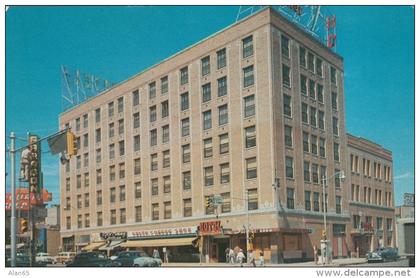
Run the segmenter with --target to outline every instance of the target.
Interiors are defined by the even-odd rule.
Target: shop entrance
[[[218,262],[226,262],[226,255],[225,251],[228,247],[229,249],[229,239],[222,239],[217,241],[218,255]]]

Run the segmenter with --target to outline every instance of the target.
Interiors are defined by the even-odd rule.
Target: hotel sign
[[[190,235],[195,236],[197,233],[197,226],[191,226],[189,227],[180,227],[172,228],[152,229],[148,230],[132,231],[127,232],[127,238],[130,239],[151,238],[156,238],[175,237],[186,236]]]
[[[222,229],[221,228],[221,222],[219,221],[210,221],[206,222],[201,222],[200,225],[200,235],[213,235],[220,234]]]

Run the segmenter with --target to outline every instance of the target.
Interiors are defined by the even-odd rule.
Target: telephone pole
[[[16,201],[15,178],[15,141],[16,137],[14,132],[11,132],[10,136],[11,142],[10,150],[11,172],[11,227],[11,267],[15,267],[16,265]]]

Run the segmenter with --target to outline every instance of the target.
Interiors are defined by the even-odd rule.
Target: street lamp
[[[322,179],[323,193],[323,209],[324,227],[324,231],[323,231],[320,243],[321,243],[321,247],[323,262],[324,265],[327,259],[329,264],[331,256],[329,255],[331,255],[329,251],[329,243],[330,241],[326,238],[328,238],[327,233],[326,212],[327,212],[326,197],[326,188],[325,190],[326,185],[326,181],[332,178],[334,178],[338,175],[341,175],[338,177],[342,180],[346,178],[345,177],[344,171],[341,171],[337,172],[333,175],[328,178],[324,176],[320,179]]]

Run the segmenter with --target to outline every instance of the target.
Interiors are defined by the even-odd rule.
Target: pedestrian
[[[226,248],[225,251],[226,263],[229,263],[230,262],[229,255],[230,248]]]
[[[152,254],[153,258],[159,258],[160,260],[160,255],[158,250],[156,249],[153,250],[153,256]]]
[[[256,267],[256,263],[254,254],[253,250],[249,250],[248,252],[249,256],[249,264],[254,267]]]
[[[234,264],[235,262],[235,254],[234,250],[230,248],[229,253],[229,260],[231,264]]]
[[[260,258],[259,256],[259,262],[260,266],[264,267],[264,256],[263,251],[260,251],[259,254]]]
[[[245,256],[242,249],[240,249],[237,255],[237,259],[239,264],[240,262],[240,266],[243,267],[243,263],[245,258]]]

